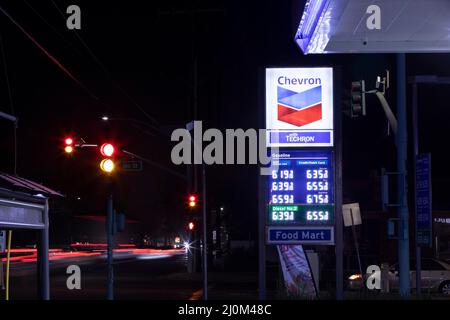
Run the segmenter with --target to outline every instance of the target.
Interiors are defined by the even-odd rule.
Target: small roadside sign
[[[141,160],[125,160],[127,161],[122,161],[121,166],[123,171],[142,171],[143,169],[143,164]]]
[[[351,203],[349,204],[345,204],[342,206],[343,212],[343,216],[344,226],[346,227],[360,225],[362,224],[362,222],[359,203]]]
[[[416,206],[416,220],[417,244],[420,246],[432,246],[432,206],[431,183],[431,158],[430,154],[419,154],[416,158],[416,170],[415,174],[416,190],[415,194]]]

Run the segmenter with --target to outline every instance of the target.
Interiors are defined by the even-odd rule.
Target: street
[[[114,272],[115,299],[189,299],[198,288],[191,287],[189,283],[181,282],[168,282],[159,278],[175,273],[185,272],[186,256],[182,250],[166,250],[134,249],[115,253]],[[104,300],[106,296],[106,257],[104,253],[96,255],[82,255],[82,252],[77,252],[78,257],[67,257],[50,262],[50,282],[51,298],[56,300],[65,299],[88,300],[97,299]],[[37,295],[36,273],[35,262],[18,262],[11,265],[11,277],[10,281],[11,291],[11,298],[15,300],[30,299],[36,299]],[[66,285],[67,278],[71,275],[65,273],[68,265],[79,265],[81,270],[81,290],[69,290]]]

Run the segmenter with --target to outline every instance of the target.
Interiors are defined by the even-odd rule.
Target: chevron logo
[[[296,92],[277,86],[277,100],[278,120],[287,123],[300,127],[322,119],[322,85],[300,92]]]

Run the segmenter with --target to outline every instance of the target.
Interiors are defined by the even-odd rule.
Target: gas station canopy
[[[394,53],[401,52],[405,53],[420,52],[450,52],[450,0],[307,0],[298,29],[295,35],[295,40],[304,54],[341,53]],[[374,15],[378,15],[380,28],[369,28],[368,20],[372,22]],[[377,6],[377,10],[373,12],[373,5]]]

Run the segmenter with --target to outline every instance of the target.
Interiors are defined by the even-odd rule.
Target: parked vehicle
[[[421,287],[428,290],[437,291],[445,295],[450,295],[450,264],[444,261],[436,259],[421,259]],[[389,286],[390,290],[398,290],[399,286],[399,282],[398,263],[397,263],[389,267]],[[361,289],[361,286],[370,275],[366,274],[363,282],[360,274],[353,274],[348,279],[348,285],[350,289]],[[410,280],[411,288],[416,288],[416,267],[415,260],[411,260],[410,265]]]

